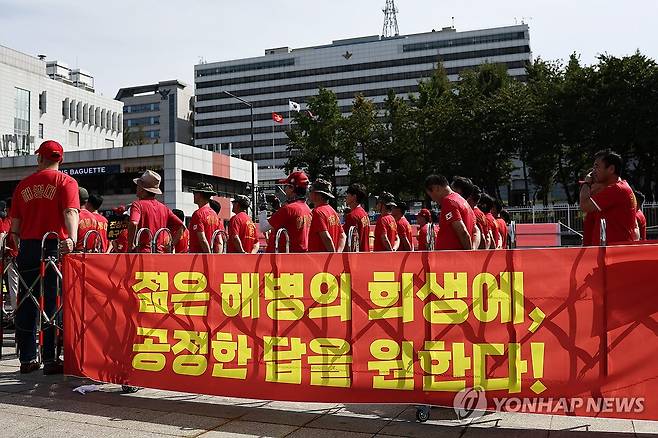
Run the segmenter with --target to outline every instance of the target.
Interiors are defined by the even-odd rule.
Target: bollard
[[[289,234],[285,228],[280,228],[277,232],[275,236],[275,248],[274,252],[276,253],[280,253],[279,248],[279,243],[281,236],[285,236],[285,253],[289,253],[290,251],[290,241]]]
[[[510,244],[510,248],[516,248],[517,244],[516,223],[515,221],[511,221],[510,224],[509,230]]]
[[[434,251],[435,247],[435,239],[434,224],[435,223],[431,222],[428,224],[427,243],[427,250],[430,251]]]
[[[165,253],[174,253],[173,241],[173,237],[170,230],[167,228],[159,228],[153,235],[151,243],[151,253],[158,253],[158,240],[161,234],[165,233],[170,239],[166,240]]]
[[[141,228],[135,233],[134,242],[132,242],[132,247],[136,248],[138,253],[139,251],[139,246],[141,238],[142,233],[147,233],[149,238],[149,242],[151,242],[150,247],[151,252],[152,250],[153,233],[147,228]]]
[[[347,244],[348,252],[360,252],[360,239],[357,226],[351,226],[348,231],[347,240]]]
[[[607,224],[606,219],[601,219],[600,222],[600,246],[607,246]]]
[[[4,280],[6,269],[6,240],[10,235],[8,234],[2,242],[0,246],[0,360],[2,360],[2,347],[4,344],[4,327],[5,317]],[[9,284],[7,284],[7,290],[9,294]]]
[[[222,253],[227,253],[227,247],[228,237],[227,233],[223,230],[217,230],[213,233],[210,245],[210,253],[218,253],[217,249],[219,244],[222,243]]]
[[[83,246],[82,253],[103,253],[102,246],[103,245],[102,238],[100,234],[97,230],[89,230],[85,235],[83,239]],[[95,243],[93,248],[87,250],[87,246],[88,240],[91,236],[95,236]]]

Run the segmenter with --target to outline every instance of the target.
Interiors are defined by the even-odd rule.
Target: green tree
[[[536,197],[529,191],[528,178],[537,186],[537,198],[541,199],[545,205],[549,203],[549,196],[555,184],[557,172],[556,164],[559,160],[563,139],[557,127],[557,121],[559,117],[558,100],[559,89],[563,80],[561,63],[557,62],[549,62],[538,59],[527,66],[528,79],[525,96],[527,104],[526,137],[519,149],[519,157],[522,162],[524,176],[526,201]]]
[[[296,168],[305,169],[312,180],[321,176],[332,180],[335,187],[337,169],[339,168],[341,157],[340,144],[338,140],[339,131],[342,123],[342,118],[335,93],[325,88],[320,88],[318,95],[311,97],[308,102],[308,107],[310,111],[294,113],[293,122],[287,134],[290,141],[287,149],[292,153],[286,165],[286,170],[290,171]]]
[[[148,143],[145,136],[144,131],[142,126],[133,127],[129,127],[125,126],[123,133],[123,145],[128,146],[143,145]]]
[[[349,183],[359,182],[365,184],[368,188],[373,188],[375,184],[375,175],[377,164],[374,159],[377,155],[377,151],[381,148],[383,127],[378,118],[378,110],[375,104],[358,93],[353,102],[351,114],[342,121],[340,132],[340,144],[339,148],[343,163],[350,168],[349,177]]]
[[[415,195],[421,188],[414,182],[417,178],[419,160],[417,134],[416,126],[411,117],[411,107],[405,99],[396,95],[395,90],[390,90],[384,104],[383,128],[381,132],[381,138],[378,148],[371,153],[372,158],[377,164],[378,171],[374,179],[374,191],[379,192],[383,190],[389,191],[397,197],[409,197]]]
[[[519,139],[512,123],[513,117],[519,117],[522,110],[515,100],[520,93],[516,83],[508,76],[506,68],[502,65],[486,64],[474,70],[463,71],[454,94],[454,116],[452,120],[453,142],[453,149],[457,165],[453,172],[471,177],[476,183],[493,195],[500,196],[499,186],[508,183],[512,167],[512,158],[518,154]]]
[[[600,56],[591,76],[590,90],[592,90],[591,103],[593,118],[597,123],[591,129],[592,142],[597,145],[597,149],[609,148],[619,153],[625,158],[626,166],[624,177],[628,179],[632,186],[640,188],[647,193],[651,192],[651,182],[657,180],[658,158],[658,126],[655,122],[658,112],[658,66],[654,60],[637,52],[633,55],[620,58],[607,55]]]

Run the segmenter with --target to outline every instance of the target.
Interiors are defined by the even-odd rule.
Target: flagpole
[[[275,132],[275,122],[276,121],[272,120],[272,153],[273,163],[272,167],[274,170],[275,166],[275,140],[274,136]]]

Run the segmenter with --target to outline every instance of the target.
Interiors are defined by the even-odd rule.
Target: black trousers
[[[39,281],[41,254],[41,240],[21,240],[17,262],[19,274],[23,281],[19,283],[18,303],[20,303],[15,314],[16,340],[18,346],[20,363],[27,363],[37,359],[37,322],[40,317],[38,306],[33,299],[28,296],[29,289],[36,280],[31,292],[38,302],[40,287]],[[52,319],[56,311],[57,281],[57,275],[54,269],[46,268],[44,283],[44,309],[47,316]],[[56,348],[55,329],[52,324],[43,324],[44,334],[41,356],[44,363],[53,362],[56,358]],[[46,241],[45,250],[46,257],[57,257],[58,240],[51,239]]]

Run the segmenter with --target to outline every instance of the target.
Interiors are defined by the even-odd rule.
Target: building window
[[[30,92],[16,87],[15,106],[14,129],[14,134],[20,135],[29,136],[30,132]]]
[[[79,147],[79,133],[75,131],[69,131],[69,146],[78,147]]]
[[[143,112],[160,111],[160,103],[147,103],[149,104],[144,104],[128,105],[124,106],[123,113],[138,113]]]
[[[169,142],[177,142],[175,130],[176,124],[175,122],[176,118],[176,107],[177,103],[176,98],[176,94],[169,95],[169,120],[173,121],[169,125]]]
[[[38,128],[38,134],[40,139],[43,139],[44,137],[44,127],[42,123],[39,123]]]
[[[113,148],[114,146],[114,140],[110,139],[105,139],[105,147],[108,148]]]
[[[159,125],[160,123],[160,118],[159,116],[156,116],[152,117],[147,117],[131,119],[126,120],[127,126],[129,127],[142,126],[155,125]]]
[[[41,113],[42,114],[46,113],[46,107],[47,109],[46,100],[47,93],[48,92],[44,91],[43,92],[39,94],[39,109]]]
[[[295,58],[288,58],[286,59],[254,63],[234,65],[205,69],[197,70],[196,77],[234,73],[257,70],[268,69],[295,65]]]
[[[158,130],[145,130],[147,131],[143,131],[145,137],[151,139],[158,139],[160,136],[160,131]]]

